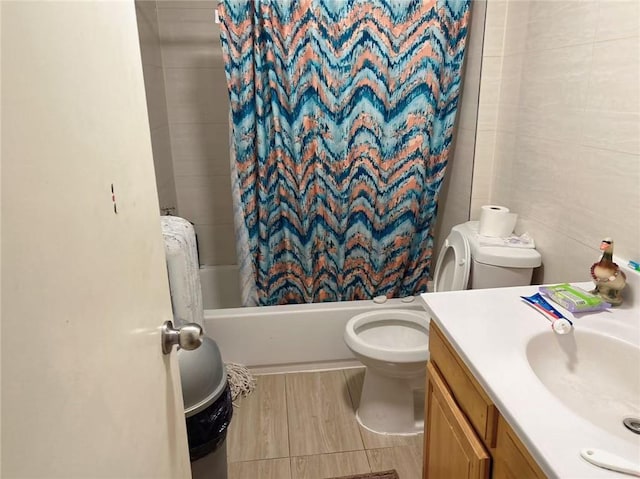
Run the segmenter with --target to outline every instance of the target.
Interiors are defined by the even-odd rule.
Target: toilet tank
[[[511,267],[497,266],[481,263],[472,258],[472,264],[470,272],[469,289],[479,289],[516,286],[530,285],[533,271],[533,267]]]
[[[531,284],[533,269],[541,265],[541,254],[533,248],[523,248],[503,246],[488,246],[480,245],[478,234],[478,221],[471,221],[455,227],[466,237],[469,243],[472,262],[469,275],[469,289],[479,289],[528,285]]]

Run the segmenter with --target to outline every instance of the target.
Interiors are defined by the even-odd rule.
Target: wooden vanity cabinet
[[[546,477],[514,432],[504,419],[500,415],[498,423],[498,430],[497,447],[495,453],[492,478],[497,479],[544,478]]]
[[[426,404],[425,419],[429,426],[425,432],[425,443],[431,446],[425,450],[424,463],[424,477],[433,478],[489,479],[490,463],[490,457],[483,444],[477,437],[466,417],[459,408],[444,380],[434,365],[430,361],[427,366],[427,395],[428,399]]]
[[[428,479],[542,479],[546,477],[507,423],[500,415],[496,407],[435,324],[431,321],[429,345],[430,360],[427,366],[425,409],[425,430],[423,478]]]

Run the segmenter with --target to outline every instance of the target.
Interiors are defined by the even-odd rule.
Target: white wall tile
[[[582,145],[639,155],[640,153],[640,114],[636,113],[614,112],[602,110],[588,110],[583,113]]]
[[[516,156],[516,150],[515,146],[516,140],[516,134],[498,131],[497,130],[495,140],[495,147],[493,155],[493,159],[492,178],[490,196],[490,203],[502,205],[507,205],[511,202],[513,193],[512,185],[513,187],[512,171]]]
[[[570,172],[568,166],[576,153],[572,145],[562,142],[518,135],[516,145],[516,154],[512,168],[511,179],[514,185],[511,201],[509,205],[512,210],[522,216],[533,219],[559,231],[563,231],[565,227],[563,206],[566,201],[567,189],[567,182]]]
[[[558,48],[566,46],[590,43],[594,40],[596,28],[598,23],[599,3],[593,0],[576,1],[570,0],[561,0],[553,2],[539,1],[533,1],[529,2],[527,37],[525,50],[542,50]]]
[[[466,45],[466,51],[465,55],[479,60],[483,54],[483,39],[486,30],[485,21],[487,5],[487,0],[475,0],[471,2],[471,20]]]
[[[489,131],[478,131],[476,137],[475,154],[473,168],[473,181],[472,196],[489,198],[491,189],[491,183],[493,176],[493,157],[495,149],[495,145],[496,133],[494,129]]]
[[[447,216],[450,209],[457,212],[453,215],[457,218],[451,221],[458,221],[461,216],[466,220],[468,217],[471,188],[475,130],[458,129],[455,138],[455,146],[447,167],[445,183],[446,183],[446,192],[443,187],[440,193],[441,202],[440,200],[439,214]]]
[[[214,22],[214,10],[207,8],[167,8],[166,7],[158,9],[158,21],[160,29],[160,37],[163,41],[170,42],[194,42],[204,39],[208,41],[212,41],[219,40],[220,25]]]
[[[586,97],[586,106],[591,109],[601,109],[625,112],[640,113],[640,36],[630,38],[594,43],[593,48],[593,58],[589,81],[588,93]],[[640,16],[636,21],[640,24]]]
[[[546,282],[588,280],[588,267],[598,258],[597,247],[603,236],[611,235],[616,241],[616,253],[624,257],[640,257],[640,113],[640,71],[637,2],[605,1],[600,2],[544,1],[515,1],[508,4],[492,177],[489,202],[507,205],[520,215],[517,232],[527,231],[535,238],[545,266],[537,278]],[[471,215],[476,216],[483,201],[481,186],[486,185],[486,179],[480,174],[474,181]]]
[[[526,46],[527,36],[529,21],[529,15],[530,1],[509,1],[507,10],[504,37],[504,55],[510,55],[524,51]]]
[[[200,9],[205,8],[213,10],[218,7],[219,0],[160,0],[158,3],[158,9],[169,8],[195,8]]]
[[[482,62],[480,96],[479,100],[480,104],[497,105],[500,96],[501,74],[503,60],[502,57],[483,57]]]
[[[640,35],[640,2],[637,0],[600,0],[599,5],[598,24],[596,32],[596,41],[606,40],[636,36]]]
[[[478,131],[495,131],[498,124],[499,106],[497,103],[495,104],[486,103],[479,106],[478,113],[477,125]]]
[[[218,1],[174,0],[162,2],[158,10],[159,28],[165,72],[168,115],[170,124],[173,164],[176,177],[177,200],[181,215],[196,223],[201,253],[201,261],[207,265],[235,264],[235,241],[232,222],[232,203],[230,183],[228,106],[229,102],[219,35],[220,26],[214,23],[214,11]]]
[[[479,82],[478,82],[480,70],[478,69],[475,73],[476,80],[475,84],[465,81],[459,100],[457,115],[457,125],[459,128],[474,129],[476,128],[478,104],[479,92]],[[466,74],[468,77],[472,77],[473,73],[468,70]]]
[[[228,122],[229,101],[224,70],[203,68],[194,69],[188,68],[166,68],[165,75],[169,123],[223,123]]]
[[[178,207],[182,216],[196,224],[224,224],[233,222],[233,216],[231,190],[231,181],[229,176],[212,176],[208,177],[192,176],[177,176],[175,180],[177,193]]]
[[[135,5],[139,39],[140,41],[142,61],[143,65],[154,65],[158,67],[162,67],[161,51],[159,41],[157,13],[155,0],[136,0]]]
[[[438,214],[433,232],[434,238],[434,252],[439,251],[451,228],[455,225],[465,222],[469,219],[469,209],[471,189],[474,143],[475,129],[469,130],[458,128],[454,135],[455,141],[453,150],[448,163],[445,179],[439,193]],[[434,271],[436,257],[432,266],[432,272]]]
[[[495,130],[505,132],[516,133],[518,129],[519,119],[522,113],[521,108],[517,105],[506,103],[500,103],[498,109],[498,117]]]
[[[477,107],[479,95],[480,77],[482,62],[482,52],[484,25],[484,13],[486,6],[486,2],[482,0],[473,4],[472,17],[472,24],[467,41],[463,73],[463,83],[458,107],[457,118],[457,122],[458,128],[475,129],[477,117]]]
[[[214,225],[206,224],[196,224],[195,227],[198,238],[201,265],[230,265],[237,264],[237,258],[235,246],[235,240],[234,225],[231,223]]]
[[[554,229],[550,228],[544,224],[531,219],[519,218],[516,232],[520,234],[527,232],[531,233],[536,243],[536,249],[541,253],[543,266],[538,271],[534,271],[534,284],[545,283],[589,281],[589,269],[597,255],[597,249],[588,247],[582,243],[572,239]]]
[[[213,9],[209,8],[160,8],[158,13],[160,37],[162,44],[163,61],[165,66],[170,68],[177,67],[183,67],[196,68],[200,67],[219,68],[224,68],[220,35],[220,25],[215,23]]]
[[[489,0],[487,4],[486,15],[485,36],[484,41],[483,56],[488,57],[497,56],[501,56],[503,52],[505,27],[505,23],[506,19],[508,2],[499,0]]]
[[[553,107],[557,105],[581,108],[586,104],[589,71],[591,66],[592,44],[580,45],[540,51],[529,52],[525,57],[522,65],[520,95],[520,105],[536,108],[542,108]]]
[[[176,175],[185,176],[223,176],[230,177],[230,161],[228,151],[222,150],[218,156],[214,158],[200,159],[188,159],[174,158],[174,169]]]
[[[151,139],[157,188],[160,208],[176,208],[173,214],[177,214],[177,201],[175,181],[172,162],[171,151],[168,127],[164,126],[151,131]]]
[[[224,155],[224,158],[228,159],[229,141],[229,125],[227,121],[224,123],[207,123],[173,124],[171,128],[172,142],[173,152],[178,161],[185,160],[202,160],[215,158],[219,155]],[[222,172],[213,174],[226,174],[229,170],[228,161],[215,162],[227,165]]]
[[[480,220],[481,208],[484,205],[490,204],[492,203],[489,197],[485,196],[473,196],[472,194],[471,203],[470,220],[476,221]]]
[[[582,108],[567,107],[561,106],[545,106],[533,105],[531,106],[520,106],[518,113],[518,133],[534,137],[575,143],[579,142],[582,129],[582,123],[584,116],[584,112]]]
[[[163,59],[168,68],[184,67],[187,68],[213,68],[224,69],[224,61],[222,55],[222,51],[220,47],[216,47],[214,42],[199,42],[192,45],[176,44],[167,44],[163,49]]]
[[[150,129],[155,129],[159,127],[168,125],[168,116],[166,100],[166,95],[163,68],[153,65],[144,65],[143,68],[145,88],[146,95]]]
[[[500,86],[499,101],[500,105],[518,105],[520,101],[520,89],[522,73],[522,67],[524,59],[524,54],[520,53],[503,57],[500,75]]]
[[[153,154],[155,171],[158,183],[169,183],[174,184],[174,174],[172,160],[170,137],[169,131],[169,127],[166,125],[155,129],[151,130],[151,139]]]
[[[571,182],[580,188],[566,188],[566,200],[562,209],[565,220],[565,232],[571,237],[595,248],[599,245],[602,238],[609,236],[616,240],[615,253],[630,259],[640,257],[640,246],[638,239],[640,232],[640,156],[586,147],[581,147],[573,158],[569,159],[567,169],[571,174]]]
[[[546,282],[553,282],[570,281],[574,282],[583,281],[590,281],[590,268],[592,264],[600,259],[602,253],[598,250],[602,238],[598,239],[597,243],[591,244],[584,244],[583,240],[576,240],[562,236],[562,240],[557,242],[563,246],[561,250],[563,257],[561,261],[563,265],[563,270],[558,272],[557,276],[551,278]]]
[[[172,163],[164,78],[157,17],[157,0],[136,0],[135,4],[140,43],[147,106],[158,196],[161,209],[166,208],[174,208],[174,214],[177,202]]]
[[[173,215],[178,215],[176,195],[175,186],[173,181],[168,181],[168,182],[159,184],[157,185],[159,202],[159,206],[161,214],[169,213]]]

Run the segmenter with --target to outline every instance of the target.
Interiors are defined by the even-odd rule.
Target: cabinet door
[[[427,366],[427,391],[425,418],[424,478],[433,479],[488,479],[490,470],[490,457],[465,416],[456,403],[442,376],[433,363],[429,362]]]
[[[502,417],[499,417],[497,446],[494,454],[493,479],[544,479],[546,476],[535,462],[528,452],[526,448],[517,437],[515,433]]]

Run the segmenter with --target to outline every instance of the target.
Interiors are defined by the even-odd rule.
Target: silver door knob
[[[173,346],[177,345],[181,348],[187,350],[192,350],[196,349],[202,344],[204,332],[200,325],[193,323],[186,324],[179,328],[174,328],[172,321],[167,321],[163,324],[161,332],[162,350],[164,354],[169,354],[171,351]]]

